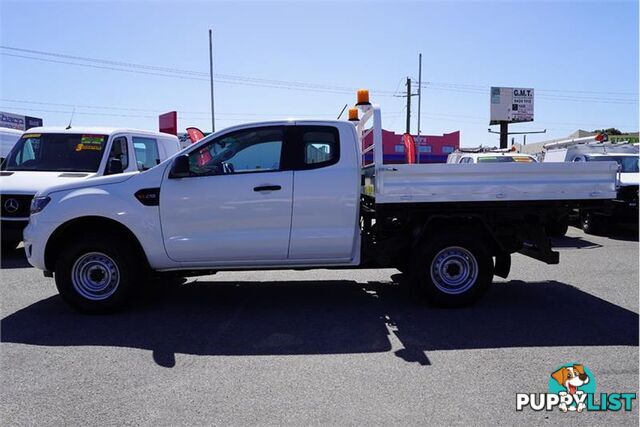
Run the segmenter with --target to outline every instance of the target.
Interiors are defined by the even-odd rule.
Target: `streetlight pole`
[[[423,54],[419,53],[419,63],[418,86],[418,106],[417,129],[417,144],[418,146],[416,150],[417,163],[420,163],[420,153],[419,149],[421,140],[420,141],[421,129],[421,88],[422,82],[421,78],[422,70],[422,55]]]
[[[214,90],[213,67],[213,48],[212,35],[212,31],[213,30],[209,29],[209,41],[210,77],[210,85],[211,107],[211,118],[212,132],[215,132],[215,125],[214,94]]]

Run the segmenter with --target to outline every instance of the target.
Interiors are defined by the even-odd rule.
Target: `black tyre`
[[[62,253],[55,264],[55,279],[57,288],[64,301],[77,310],[89,313],[106,313],[120,310],[126,305],[143,270],[139,257],[131,247],[128,241],[120,236],[85,235],[80,239],[73,240],[62,249]]]
[[[548,236],[553,237],[561,237],[565,236],[568,230],[569,224],[568,218],[559,219],[549,223],[544,227]]]
[[[588,211],[581,211],[580,216],[580,224],[582,229],[585,233],[595,235],[602,234],[604,230],[605,226],[603,217],[592,212]]]
[[[439,306],[452,307],[468,306],[478,300],[487,290],[492,281],[493,275],[493,260],[480,237],[471,233],[462,233],[441,234],[427,239],[415,254],[412,265],[412,275],[418,290],[432,303]]]
[[[1,244],[1,248],[3,253],[9,253],[15,251],[20,242],[21,241],[7,240],[2,240]]]

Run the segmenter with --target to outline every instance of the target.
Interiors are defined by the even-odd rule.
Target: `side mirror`
[[[123,172],[123,167],[122,160],[119,158],[110,158],[108,163],[107,174],[109,175],[114,174],[118,174]]]
[[[181,178],[190,176],[190,170],[189,159],[188,155],[184,154],[179,156],[174,159],[172,164],[170,173],[168,178]]]

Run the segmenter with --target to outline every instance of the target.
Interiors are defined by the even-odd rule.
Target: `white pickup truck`
[[[179,142],[176,136],[163,133],[129,129],[121,129],[97,127],[76,127],[70,128],[48,127],[37,127],[20,134],[2,165],[0,172],[0,198],[2,241],[2,250],[14,250],[22,238],[22,233],[28,221],[31,199],[39,191],[56,184],[80,181],[98,176],[115,174],[149,169],[179,151]]]
[[[382,160],[382,133],[380,108],[363,101],[359,107],[363,115],[358,124],[342,121],[282,121],[239,125],[211,135],[150,170],[137,174],[126,173],[53,187],[39,193],[33,200],[29,225],[25,231],[25,250],[30,263],[54,278],[62,298],[73,307],[88,312],[104,312],[121,308],[147,274],[203,275],[219,270],[266,269],[361,268],[395,267],[407,273],[411,280],[435,305],[456,306],[468,304],[482,296],[495,274],[506,278],[510,268],[510,254],[519,251],[548,263],[558,263],[558,254],[552,251],[543,228],[544,218],[569,205],[598,205],[616,196],[616,163],[538,164],[491,163],[487,164],[431,164],[383,165]],[[374,152],[374,163],[363,166],[364,153]],[[374,144],[362,150],[363,139],[372,132]]]

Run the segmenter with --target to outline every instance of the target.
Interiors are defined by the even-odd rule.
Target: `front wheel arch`
[[[87,216],[70,220],[58,226],[46,243],[45,252],[45,266],[47,270],[53,271],[62,249],[66,243],[79,236],[98,233],[108,235],[116,235],[121,236],[124,240],[123,244],[130,244],[140,260],[144,261],[144,268],[149,269],[149,263],[145,253],[140,242],[133,232],[127,227],[118,221],[109,218],[98,216]]]

